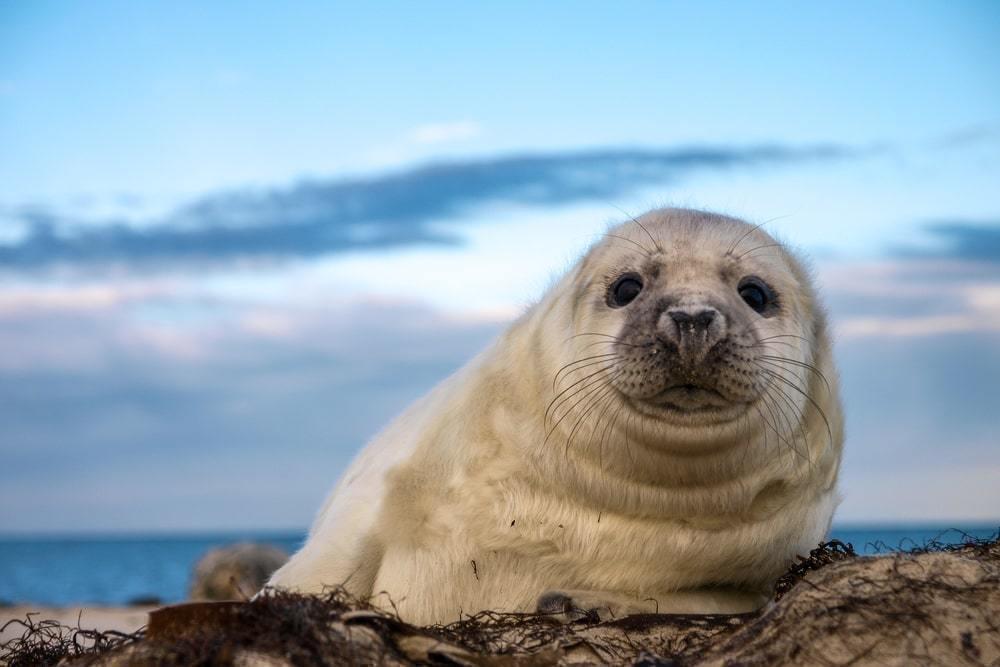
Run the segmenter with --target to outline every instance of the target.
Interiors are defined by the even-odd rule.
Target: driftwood
[[[883,664],[1000,665],[1000,541],[994,540],[953,547],[941,546],[873,557],[856,557],[850,548],[835,542],[821,546],[777,583],[775,600],[759,613],[729,616],[640,615],[608,622],[561,625],[539,615],[482,613],[447,626],[416,628],[333,590],[321,598],[278,593],[249,602],[192,603],[152,611],[148,628],[133,635],[88,632],[26,620],[24,636],[0,647],[0,661],[11,666],[46,664],[87,665],[340,665],[344,664],[534,666],[581,663],[655,665],[808,665]]]

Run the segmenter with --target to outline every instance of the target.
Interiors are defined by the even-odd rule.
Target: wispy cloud
[[[413,142],[420,144],[435,144],[462,141],[479,136],[482,131],[481,125],[473,121],[457,121],[459,122],[421,125],[413,130],[410,137]]]
[[[964,260],[996,262],[1000,263],[1000,221],[995,220],[981,221],[957,220],[953,221],[939,221],[928,223],[923,227],[931,234],[934,244],[928,248],[917,248],[902,246],[895,249],[897,255],[913,257],[945,257]]]
[[[746,148],[718,148],[702,147],[668,150],[613,149],[508,156],[499,158],[436,163],[372,177],[301,183],[284,189],[231,191],[213,194],[180,207],[157,220],[104,219],[83,224],[69,216],[35,208],[15,210],[11,215],[26,230],[17,241],[0,246],[0,268],[27,269],[62,264],[155,264],[198,261],[222,262],[250,258],[309,257],[332,253],[425,244],[456,244],[462,240],[456,231],[441,228],[480,206],[497,202],[543,206],[618,198],[652,184],[670,183],[697,171],[852,158],[865,153],[844,146],[824,145],[800,148],[769,145]]]
[[[892,248],[884,260],[863,262],[831,262],[822,266],[820,276],[832,308],[838,336],[846,339],[919,337],[974,333],[1000,334],[1000,224],[992,221],[931,222],[923,227],[929,238],[921,245],[908,244]]]

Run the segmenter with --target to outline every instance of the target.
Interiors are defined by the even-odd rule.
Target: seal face
[[[528,611],[536,608],[615,615],[637,611],[740,612],[761,603],[775,579],[799,553],[805,553],[825,536],[836,501],[835,485],[842,442],[842,420],[825,321],[806,271],[788,250],[757,227],[732,218],[682,209],[663,209],[615,227],[489,349],[407,411],[361,453],[323,508],[304,548],[272,578],[272,585],[313,592],[338,583],[365,597],[385,590],[404,617],[415,622],[444,622],[481,609]]]

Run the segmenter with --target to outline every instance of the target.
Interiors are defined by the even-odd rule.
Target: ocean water
[[[154,598],[164,604],[184,601],[193,565],[209,549],[244,540],[268,543],[292,552],[302,544],[304,533],[290,534],[227,534],[188,536],[173,536],[0,538],[0,603],[30,603],[42,605],[97,604],[122,605],[144,598]],[[835,526],[830,537],[853,545],[858,553],[869,554],[921,546],[931,541],[954,544],[963,542],[967,537],[986,538],[997,534],[997,525]]]

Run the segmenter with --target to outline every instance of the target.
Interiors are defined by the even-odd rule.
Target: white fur
[[[542,417],[555,394],[552,381],[560,367],[603,348],[581,332],[618,333],[622,314],[602,306],[608,274],[624,264],[645,261],[653,243],[636,223],[626,223],[613,231],[489,348],[401,415],[360,453],[320,511],[305,546],[273,578],[269,585],[312,593],[341,583],[354,594],[394,604],[404,619],[417,623],[447,622],[482,609],[532,611],[540,594],[549,590],[593,591],[605,599],[631,601],[618,609],[701,612],[745,610],[759,604],[786,565],[824,539],[837,501],[835,485],[842,441],[841,416],[829,343],[807,274],[783,247],[740,260],[777,276],[790,317],[759,323],[763,335],[794,334],[788,353],[821,369],[830,387],[801,367],[787,375],[806,388],[814,403],[793,393],[768,421],[763,410],[723,424],[666,422],[633,409],[610,391],[600,423],[585,422],[570,441],[575,416],[554,427]],[[673,284],[703,290],[731,289],[712,278],[712,267],[739,236],[749,234],[743,249],[774,241],[737,220],[682,210],[662,210],[640,219],[663,248],[652,253],[671,273]],[[783,439],[766,421],[789,424]]]

